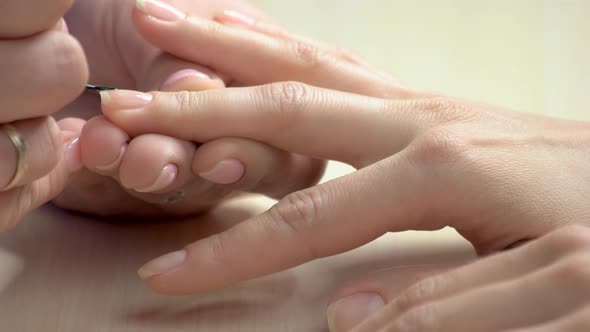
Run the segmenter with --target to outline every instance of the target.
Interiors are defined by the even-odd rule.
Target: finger
[[[63,131],[67,131],[76,133],[79,136],[87,122],[87,121],[84,120],[79,118],[66,118],[57,122],[58,127]]]
[[[590,306],[587,306],[582,309],[549,323],[527,328],[506,330],[502,332],[569,332],[590,331]]]
[[[398,316],[392,316],[387,308],[376,315],[383,317],[382,322],[388,322],[384,331],[456,331],[469,330],[476,326],[479,331],[484,332],[531,326],[551,321],[581,308],[589,302],[590,291],[587,286],[590,281],[588,271],[588,255],[584,254],[567,259],[522,277],[500,283],[496,283],[461,293],[455,296],[428,303],[411,309]],[[374,329],[365,329],[361,326],[360,331],[374,331]],[[461,313],[461,319],[457,319],[457,313]]]
[[[48,202],[62,192],[69,178],[69,171],[66,158],[60,158],[56,167],[48,174],[38,180],[21,187],[5,192],[0,192],[0,231],[4,231],[13,227],[32,210]],[[46,158],[52,159],[51,155],[45,153],[42,155]]]
[[[262,276],[298,265],[311,260],[344,252],[365,244],[390,230],[401,229],[412,229],[418,219],[423,218],[422,213],[431,213],[429,206],[415,204],[413,197],[417,197],[421,179],[413,174],[410,166],[400,162],[401,157],[397,157],[363,169],[345,177],[299,192],[288,195],[266,213],[248,220],[227,231],[195,243],[176,253],[170,254],[148,264],[139,273],[153,289],[162,293],[179,294],[203,291],[226,286],[236,282]],[[393,174],[384,174],[386,169],[394,169]],[[367,198],[359,202],[358,196]]]
[[[325,163],[321,161],[285,152],[259,142],[237,138],[221,138],[204,144],[198,148],[193,160],[192,169],[194,173],[211,182],[237,190],[262,193],[275,198],[280,198],[289,193],[309,187],[317,183],[323,174]]]
[[[0,123],[6,123],[22,119],[48,115],[55,112],[72,101],[82,92],[88,77],[88,71],[83,50],[78,42],[72,37],[62,32],[51,31],[26,39],[6,41],[0,41],[0,70],[3,78],[0,82]]]
[[[198,142],[204,142],[223,137],[240,137],[259,141],[287,151],[317,158],[343,161],[358,166],[359,162],[380,160],[404,148],[422,128],[416,122],[417,115],[410,116],[401,103],[395,112],[385,113],[388,102],[379,99],[319,89],[296,83],[286,82],[251,88],[235,88],[194,93],[189,92],[140,94],[129,91],[119,91],[103,92],[103,112],[108,118],[133,136],[145,133],[156,133]],[[411,107],[419,107],[419,102],[413,102]]]
[[[117,178],[120,166],[128,146],[129,136],[122,130],[102,116],[98,116],[88,121],[85,125],[80,136],[81,156],[81,160],[84,166],[93,171],[102,175],[116,177]]]
[[[73,0],[3,0],[0,9],[0,39],[11,38],[19,38],[28,36],[48,30],[55,25],[73,3]]]
[[[170,137],[158,135],[143,135],[132,139],[123,157],[119,171],[119,181],[125,187],[140,193],[167,193],[182,187],[188,183],[193,177],[191,170],[191,164],[196,147],[192,142],[183,141]]]
[[[575,226],[562,229],[516,249],[492,256],[448,272],[431,277],[413,285],[400,294],[394,287],[384,287],[380,289],[373,289],[372,291],[383,298],[386,303],[390,303],[387,312],[370,320],[365,330],[369,330],[382,325],[393,317],[426,303],[442,299],[487,285],[505,282],[519,278],[555,263],[564,257],[580,250],[588,250],[590,241],[586,231],[581,231],[580,227]]]
[[[12,124],[16,131],[22,138],[25,144],[24,161],[24,173],[22,178],[16,185],[21,186],[32,182],[48,174],[57,164],[63,154],[63,139],[55,122],[52,118],[46,117],[16,122]],[[13,179],[17,171],[19,155],[15,145],[6,132],[0,130],[0,156],[2,156],[2,162],[0,162],[0,191],[8,185]]]
[[[398,310],[403,311],[420,304],[450,296],[454,294],[479,287],[488,284],[506,281],[528,274],[553,263],[575,251],[589,249],[590,238],[586,232],[580,232],[579,227],[568,227],[552,233],[538,240],[529,243],[513,250],[501,253],[462,267],[444,274],[438,275],[427,280],[423,283],[418,283],[406,291],[400,296],[396,293],[385,290],[382,294],[388,302],[393,300],[397,302],[395,306]]]
[[[350,331],[364,321],[372,314],[383,308],[388,301],[388,294],[399,294],[410,286],[426,278],[448,270],[456,266],[456,264],[450,265],[444,265],[441,264],[409,266],[391,268],[372,273],[362,278],[349,283],[339,289],[328,307],[327,313],[330,330],[331,332]]]
[[[393,96],[400,97],[413,95],[407,90],[396,86],[360,66],[336,57],[330,49],[325,49],[316,44],[305,41],[300,38],[278,38],[249,30],[222,25],[216,22],[192,16],[188,17],[183,13],[171,7],[154,6],[150,1],[140,1],[134,15],[136,25],[145,38],[154,45],[180,57],[218,70],[240,82],[252,85],[291,80],[337,90],[379,97]],[[162,16],[164,8],[168,8],[167,12]]]
[[[361,66],[377,75],[385,75],[373,66],[365,59],[352,51],[320,43],[311,39],[296,35],[273,23],[255,18],[234,10],[226,10],[213,18],[221,24],[245,28],[277,38],[289,42],[297,42],[309,45],[332,53],[336,57],[353,64]],[[388,80],[394,83],[394,79],[388,75]]]
[[[164,53],[157,57],[147,65],[141,76],[137,79],[138,83],[138,88],[143,91],[151,91],[155,90],[166,91],[199,91],[225,88],[224,80],[215,73],[209,69],[183,60],[175,57],[169,54]]]

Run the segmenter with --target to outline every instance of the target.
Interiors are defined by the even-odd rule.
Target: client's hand
[[[393,332],[416,331],[543,332],[590,331],[590,227],[570,226],[554,232],[519,248],[492,256],[454,270],[421,280],[400,293],[399,285],[393,284],[395,269],[382,271],[347,285],[339,291],[328,311],[330,326],[332,332],[349,331],[389,331]]]
[[[99,115],[87,123],[82,119],[68,118],[59,123],[62,129],[79,133],[80,137],[72,150],[79,160],[78,168],[85,166],[71,180],[64,193],[54,201],[58,206],[83,212],[104,215],[183,215],[201,212],[224,199],[242,191],[259,192],[275,197],[282,197],[287,193],[316,183],[323,171],[324,165],[322,161],[281,151],[268,145],[250,140],[235,138],[224,138],[198,146],[193,143],[170,137],[149,134],[131,138],[123,131]],[[136,2],[107,0],[103,1],[78,1],[67,17],[70,31],[82,42],[88,55],[91,71],[91,82],[95,84],[143,90],[156,90],[167,91],[216,89],[225,87],[224,81],[231,81],[231,76],[223,77],[197,63],[166,53],[144,41],[136,32],[130,16]],[[269,22],[258,10],[245,1],[201,1],[179,0],[190,13],[206,18],[228,9],[237,9]],[[97,95],[88,93],[64,111],[64,116],[90,118],[100,109]],[[158,9],[170,18],[185,14],[172,10],[168,6],[147,0],[137,2],[141,6]]]
[[[398,88],[367,68],[331,49],[255,23],[247,29],[226,26],[193,17],[165,21],[136,10],[135,17],[144,35],[153,43],[175,54],[216,68],[247,84],[294,78],[307,83],[375,95],[378,90],[384,98],[348,93],[292,82],[278,83],[248,88],[236,88],[195,93],[155,93],[139,95],[135,92],[121,91],[103,95],[103,110],[106,116],[132,136],[153,133],[173,136],[197,142],[207,142],[224,137],[237,137],[256,140],[286,151],[323,159],[344,161],[359,168],[355,173],[287,196],[266,213],[248,220],[227,231],[195,243],[146,265],[140,272],[152,288],[164,293],[188,293],[208,290],[282,270],[311,260],[344,252],[368,243],[387,232],[411,230],[432,230],[453,226],[471,242],[481,254],[505,249],[520,241],[539,237],[562,225],[588,222],[590,213],[586,198],[590,193],[590,153],[588,149],[590,126],[586,123],[545,118],[429,93]]]

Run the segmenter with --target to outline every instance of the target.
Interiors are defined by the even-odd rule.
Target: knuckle
[[[579,225],[569,225],[555,231],[544,238],[545,243],[550,247],[553,252],[559,253],[563,253],[581,250],[590,248],[590,228]]]
[[[399,295],[395,300],[394,305],[397,312],[405,312],[410,310],[413,308],[422,304],[428,300],[432,294],[434,294],[438,288],[439,283],[437,278],[426,278],[409,287],[406,291]]]
[[[328,57],[318,46],[302,41],[289,41],[288,44],[288,48],[293,55],[297,64],[302,66],[306,68],[312,69],[316,68],[324,63]]]
[[[304,84],[296,82],[281,82],[268,85],[268,91],[267,96],[280,112],[291,113],[298,113],[304,110],[307,99],[309,95],[309,88]]]
[[[226,27],[222,24],[220,24],[216,22],[208,22],[202,23],[201,21],[191,20],[194,24],[198,24],[203,31],[203,35],[208,37],[209,38],[216,39],[220,38],[221,34],[222,36],[226,30]]]
[[[188,113],[192,112],[196,109],[198,105],[202,103],[202,99],[201,94],[195,94],[188,91],[180,91],[172,94],[178,111],[181,113]]]
[[[420,136],[411,144],[409,152],[411,159],[420,163],[431,164],[437,164],[456,163],[466,158],[471,150],[471,146],[465,137],[460,134],[456,133],[449,129],[440,127],[429,130]]]
[[[219,233],[211,236],[208,241],[208,249],[211,254],[211,260],[217,263],[223,263],[227,260],[228,256],[227,247],[225,244],[224,235],[226,233]],[[187,246],[187,252],[193,250],[191,246]],[[231,266],[231,264],[221,264],[227,266]]]
[[[296,233],[300,233],[303,229],[307,228],[317,220],[324,199],[321,191],[315,187],[293,193],[288,195],[271,208],[270,212],[274,220],[281,224],[286,225],[290,229]]]
[[[474,115],[473,110],[464,103],[451,97],[445,96],[435,96],[435,97],[423,99],[418,101],[419,105],[415,105],[421,109],[425,117],[435,123],[448,123],[459,120],[468,118]]]
[[[403,332],[423,332],[442,331],[441,326],[437,318],[438,308],[433,304],[427,304],[412,309],[401,315],[393,324],[393,330]]]

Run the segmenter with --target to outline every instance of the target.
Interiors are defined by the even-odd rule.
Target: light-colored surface
[[[590,85],[590,25],[587,16],[590,11],[590,0],[413,0],[303,0],[295,1],[273,0],[255,0],[292,30],[354,50],[413,85],[440,91],[459,96],[510,106],[521,110],[552,115],[590,119],[587,98]]]
[[[39,210],[13,231],[0,235],[0,332],[155,331],[321,331],[326,329],[325,307],[334,289],[344,281],[374,270],[387,267],[461,261],[473,255],[470,247],[453,232],[392,234],[354,252],[315,262],[272,276],[238,285],[226,290],[182,298],[168,298],[155,295],[145,288],[134,272],[146,260],[218,231],[268,207],[268,200],[250,199],[220,208],[211,215],[197,220],[154,223],[139,223],[120,220],[98,221],[66,214],[49,206]],[[588,118],[585,94],[590,86],[589,46],[590,24],[585,17],[590,10],[590,0],[509,0],[487,1],[459,0],[370,0],[366,1],[348,0],[257,0],[263,7],[293,30],[354,49],[413,84],[539,113]],[[412,275],[412,268],[398,272],[395,282],[402,287]],[[351,169],[336,164],[331,167],[329,178],[344,174]]]
[[[471,257],[470,246],[449,231],[444,234],[410,233],[387,236],[368,246],[343,255],[318,261],[265,278],[244,283],[228,289],[203,295],[171,298],[155,295],[141,283],[134,271],[146,260],[218,231],[262,209],[266,204],[259,200],[246,200],[221,208],[210,216],[198,220],[152,223],[136,223],[122,220],[100,221],[69,215],[51,207],[46,207],[34,214],[14,231],[0,235],[0,332],[74,332],[115,331],[120,332],[187,331],[326,331],[325,309],[330,296],[338,285],[351,278],[388,267],[397,266],[451,263]],[[403,287],[413,275],[413,269],[402,269],[393,281]]]

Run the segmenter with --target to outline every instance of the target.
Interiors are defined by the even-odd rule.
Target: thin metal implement
[[[116,88],[101,86],[99,86],[88,84],[87,83],[86,88],[87,90],[100,91],[116,90]]]

